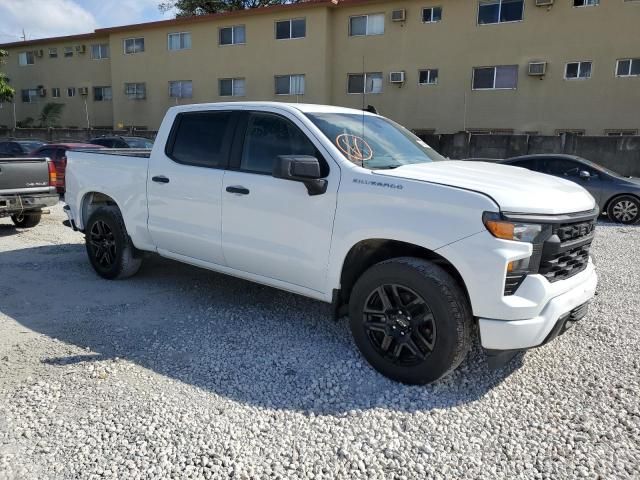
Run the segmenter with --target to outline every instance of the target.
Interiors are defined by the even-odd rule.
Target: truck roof
[[[372,115],[374,114],[361,110],[330,105],[295,103],[275,102],[255,101],[253,102],[228,102],[208,103],[184,105],[171,107],[170,109],[178,112],[206,110],[208,108],[214,108],[218,109],[227,107],[231,109],[248,108],[272,107],[290,111],[298,111],[306,113],[348,113],[362,115]]]

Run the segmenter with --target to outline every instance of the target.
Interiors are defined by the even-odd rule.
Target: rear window
[[[228,154],[231,141],[232,123],[232,113],[224,111],[202,112],[184,113],[177,116],[169,143],[167,147],[167,155],[175,161],[179,163],[212,168],[225,168],[228,161]]]

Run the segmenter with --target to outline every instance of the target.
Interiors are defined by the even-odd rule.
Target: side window
[[[577,176],[581,166],[579,163],[570,160],[560,159],[549,159],[545,161],[546,165],[545,172],[552,175],[565,176]]]
[[[251,172],[271,174],[275,160],[279,155],[303,155],[316,156],[320,160],[319,155],[315,147],[302,131],[289,121],[277,115],[266,113],[252,113],[249,118],[244,143],[240,166],[242,170]]]
[[[13,142],[9,144],[9,153],[14,154],[21,154],[23,153],[22,149],[19,144]]]
[[[233,128],[232,113],[224,111],[209,111],[203,112],[183,113],[177,116],[172,134],[166,152],[168,156],[177,162],[197,166],[215,168],[226,168],[228,160],[228,156]]]
[[[55,150],[50,148],[46,148],[39,151],[37,154],[38,157],[47,157],[53,160],[55,157],[54,152],[55,154]]]

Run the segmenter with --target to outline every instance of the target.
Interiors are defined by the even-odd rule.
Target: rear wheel
[[[101,277],[108,279],[120,279],[129,277],[138,272],[142,262],[142,254],[133,245],[127,233],[121,214],[116,207],[108,206],[96,209],[91,215],[85,227],[85,238],[87,254],[94,269]]]
[[[441,267],[421,259],[405,257],[389,260],[375,265],[365,272],[355,285],[350,300],[350,325],[355,342],[363,355],[374,368],[391,379],[410,384],[424,384],[437,380],[457,367],[465,357],[470,347],[472,321],[467,299],[455,280]]]
[[[20,214],[12,215],[11,218],[15,226],[19,228],[30,228],[34,227],[40,223],[42,215],[42,211],[34,211],[30,212],[24,212]]]
[[[625,224],[632,224],[637,223],[640,219],[640,201],[638,198],[628,195],[623,195],[613,199],[609,204],[607,210],[607,214],[610,219],[617,222]]]

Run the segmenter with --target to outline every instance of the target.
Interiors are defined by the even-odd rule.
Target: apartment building
[[[593,135],[637,134],[640,126],[640,0],[312,0],[299,4],[101,29],[92,33],[0,45],[11,54],[3,67],[17,93],[14,103],[0,106],[0,125],[12,126],[27,117],[37,118],[45,102],[64,102],[63,126],[117,127],[132,126],[157,129],[166,109],[175,104],[243,100],[261,100],[333,104],[359,108],[372,104],[379,112],[419,132],[453,133],[458,131],[556,134],[568,131]]]

